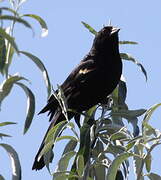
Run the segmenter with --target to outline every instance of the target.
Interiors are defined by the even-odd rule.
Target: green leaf
[[[64,154],[71,151],[74,151],[77,145],[77,141],[73,140],[70,140],[65,147],[63,153]]]
[[[0,28],[0,36],[1,36],[7,40],[15,50],[18,55],[19,53],[19,51],[17,46],[15,42],[13,37],[12,37],[8,34],[6,33],[4,29]]]
[[[47,150],[45,154],[43,154],[43,156],[44,162],[49,173],[50,175],[51,173],[51,171],[49,165],[52,161],[54,157],[54,154],[52,150],[52,147],[48,147],[50,148]]]
[[[4,68],[5,66],[6,58],[6,54],[7,50],[6,49],[5,40],[3,36],[0,36],[0,71],[2,74],[3,75]]]
[[[7,43],[7,51],[10,50],[9,53],[10,54],[7,54],[6,58],[7,58],[5,62],[5,67],[4,65],[3,72],[2,73],[6,75],[8,75],[8,71],[10,64],[11,66],[13,56],[15,51],[13,47],[14,46],[10,46],[12,45]]]
[[[4,10],[12,13],[17,16],[18,16],[18,13],[14,10],[10,8],[6,7],[1,7],[0,10],[4,11],[2,10]]]
[[[6,134],[0,133],[0,138],[7,137],[11,137],[11,136]]]
[[[98,133],[102,133],[100,134],[106,133],[106,135],[112,135],[112,134],[117,132],[121,130],[120,129],[124,128],[123,127],[122,125],[119,125],[115,123],[111,123],[113,124],[108,124],[104,126],[100,126],[98,129],[97,127],[96,134]]]
[[[134,58],[130,55],[126,53],[120,53],[120,57],[125,60],[132,61],[133,62],[140,67],[141,70],[145,76],[147,82],[147,73],[145,69],[141,63],[140,63]]]
[[[93,180],[93,178],[89,177],[87,177],[87,180]]]
[[[110,180],[115,180],[117,172],[118,169],[121,164],[122,163],[127,159],[132,156],[134,156],[134,154],[132,153],[123,153],[119,155],[114,159],[109,167],[108,171],[107,176],[106,178]]]
[[[27,114],[25,122],[24,130],[24,134],[26,133],[30,126],[32,122],[34,116],[35,110],[35,99],[34,95],[30,89],[25,85],[21,83],[19,83],[17,82],[16,84],[21,87],[24,91],[27,97],[27,105],[26,114]]]
[[[97,106],[94,106],[91,108],[87,111],[86,110],[84,121],[84,123],[88,123],[88,122],[92,117],[95,113]]]
[[[126,139],[128,138],[127,134],[124,132],[120,132],[122,131],[118,132],[117,132],[111,135],[110,140],[113,141],[117,140]]]
[[[41,157],[45,155],[50,152],[53,146],[54,142],[52,141],[47,142],[49,143],[45,143],[45,145],[41,151],[39,157],[38,158],[38,162],[41,158]]]
[[[134,138],[130,141],[128,143],[125,147],[127,148],[126,151],[127,151],[133,147],[136,143],[138,140],[142,140],[143,136],[138,136]]]
[[[98,164],[94,166],[94,172],[95,176],[97,179],[98,180],[106,180],[106,170],[105,166],[101,164]],[[93,179],[92,178],[92,180],[93,180]]]
[[[119,44],[122,45],[126,44],[135,45],[139,43],[132,41],[119,41]]]
[[[7,144],[0,144],[0,146],[4,148],[7,152],[9,156],[11,161],[12,171],[12,180],[20,180],[21,178],[21,167],[18,155],[16,151],[11,146]]]
[[[1,174],[0,176],[0,180],[5,180],[3,176]]]
[[[78,155],[77,158],[76,164],[77,168],[77,172],[80,177],[83,176],[84,168],[84,160],[83,155]]]
[[[70,159],[74,156],[75,156],[76,152],[72,151],[65,153],[61,158],[58,163],[58,168],[57,166],[56,172],[62,171],[66,171],[68,167]]]
[[[47,70],[46,69],[44,65],[40,59],[32,54],[24,51],[19,51],[20,53],[26,56],[32,60],[37,66],[41,71],[43,75],[44,80],[47,88],[48,96],[48,98],[51,94],[51,91],[52,89],[50,81]]]
[[[18,124],[14,122],[2,122],[1,124],[0,122],[0,127],[8,125]]]
[[[61,134],[62,130],[66,124],[67,122],[65,121],[63,121],[59,123],[55,126],[50,129],[45,139],[45,144],[41,152],[40,153],[39,158],[38,156],[38,160],[41,159],[42,156],[51,150],[55,142],[57,137]]]
[[[145,163],[147,172],[149,173],[151,171],[151,167],[152,159],[151,153],[148,153],[148,154],[145,159]]]
[[[141,167],[142,169],[143,159],[142,158],[138,156],[134,156],[134,162],[133,160],[134,166],[134,172],[136,175],[139,174]],[[140,155],[140,152],[142,152],[143,148],[140,144],[138,144],[134,146],[134,153],[138,155]]]
[[[119,87],[117,86],[112,93],[112,101],[113,99],[112,109],[111,113],[116,112],[118,111],[119,103],[120,103],[119,100],[120,99],[119,96]],[[124,126],[123,122],[121,117],[113,115],[110,117],[112,118],[112,122],[117,125]]]
[[[126,145],[126,151],[128,151],[132,148],[134,147],[135,143],[135,141],[133,141],[129,143]]]
[[[40,16],[33,14],[24,14],[23,16],[31,17],[32,18],[38,21],[40,24],[42,28],[42,32],[41,36],[44,37],[48,35],[48,28],[46,23]]]
[[[151,174],[146,174],[146,176],[148,176],[150,180],[161,180],[161,176],[158,175],[154,173],[149,173]]]
[[[111,112],[110,115],[119,116],[120,116],[126,119],[136,117],[138,117],[142,115],[146,112],[146,109],[131,110],[126,110],[122,109],[124,110],[120,110],[116,112]]]
[[[61,122],[57,124],[49,130],[49,131],[45,140],[45,143],[47,143],[51,141],[51,140],[54,141],[55,141],[57,137],[61,134],[63,129],[67,123],[66,121],[61,121]]]
[[[122,146],[118,145],[114,145],[110,144],[105,150],[103,153],[110,153],[114,155],[114,156],[118,156],[116,155],[120,154],[124,153],[126,149]]]
[[[96,35],[97,33],[98,32],[94,29],[88,24],[82,21],[81,23],[93,34]]]
[[[11,20],[22,24],[31,29],[32,29],[32,27],[28,22],[21,18],[13,16],[7,15],[1,15],[0,18],[2,20]]]
[[[125,104],[126,97],[127,95],[127,91],[126,82],[123,76],[122,77],[122,78],[119,83],[118,90],[118,101],[119,105],[123,106],[127,106]]]
[[[151,117],[153,112],[160,106],[161,106],[161,103],[153,105],[150,109],[147,110],[145,115],[143,121],[148,122],[149,121]]]
[[[65,140],[67,139],[72,140],[78,142],[78,140],[73,136],[61,136],[57,138],[56,141]]]
[[[90,129],[92,125],[93,121],[92,120],[92,124],[90,120],[88,120],[87,123],[85,121],[82,127],[80,129],[80,146],[78,152],[76,156],[73,164],[71,168],[71,172],[73,173],[77,173],[77,165],[76,163],[78,154],[79,155],[83,155],[84,160],[84,164],[85,166],[88,161],[90,156],[91,146],[90,131]]]
[[[157,138],[157,130],[151,126],[151,125],[144,121],[143,121],[142,125],[143,131],[146,135],[147,136],[151,136],[152,134],[156,136]]]
[[[16,75],[11,76],[7,79],[3,81],[0,85],[0,105],[4,99],[5,98],[8,96],[14,84],[15,83],[19,81],[20,80],[21,80],[25,79],[26,80],[25,78],[15,74]]]

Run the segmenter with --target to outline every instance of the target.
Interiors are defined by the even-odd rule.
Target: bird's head
[[[110,46],[117,43],[118,45],[118,33],[120,29],[112,26],[106,26],[102,28],[96,35],[95,40],[94,38],[94,42],[93,46],[94,45],[96,49],[99,49],[104,47],[105,49],[108,46]]]

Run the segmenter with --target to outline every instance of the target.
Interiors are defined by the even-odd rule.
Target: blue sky
[[[31,31],[19,24],[15,29],[15,34],[18,46],[20,50],[24,50],[32,53],[39,57],[44,63],[48,71],[52,83],[55,88],[57,84],[62,83],[71,71],[79,62],[89,50],[94,36],[88,32],[81,23],[82,20],[88,23],[97,30],[101,29],[105,23],[105,26],[111,20],[113,25],[121,28],[119,36],[121,40],[128,40],[137,41],[139,45],[125,45],[120,48],[120,52],[126,52],[131,54],[143,64],[148,73],[148,79],[147,84],[139,68],[132,63],[124,62],[124,69],[123,73],[127,81],[128,91],[127,103],[130,109],[148,108],[154,104],[161,102],[161,85],[160,81],[161,71],[161,59],[160,55],[161,49],[161,34],[161,14],[160,10],[161,4],[161,0],[149,1],[143,0],[127,1],[129,0],[117,1],[115,0],[111,1],[103,0],[99,1],[93,0],[85,0],[77,1],[73,0],[63,1],[35,1],[28,0],[22,7],[20,13],[28,13],[40,15],[48,24],[49,34],[46,38],[40,38],[40,34],[39,25],[34,20],[30,21],[34,28],[36,33],[34,39]],[[23,127],[25,118],[26,104],[26,96],[22,90],[15,86],[11,94],[5,100],[2,105],[0,116],[1,121],[11,121],[18,122],[18,125],[3,128],[4,133],[10,133],[13,137],[9,139],[4,139],[3,142],[11,144],[18,151],[22,165],[22,172],[23,180],[34,179],[44,180],[45,179],[52,179],[45,168],[41,171],[36,172],[31,170],[32,163],[41,141],[49,124],[47,116],[43,115],[39,116],[35,115],[33,123],[27,134],[23,136]],[[45,105],[47,96],[46,89],[40,71],[30,60],[23,56],[19,57],[15,56],[13,64],[10,70],[11,75],[18,72],[33,82],[28,85],[34,92],[36,99],[36,114]],[[10,179],[10,162],[4,150],[0,148],[1,161],[5,163],[0,163],[0,170],[6,179]],[[159,146],[153,153],[153,168],[156,173],[161,172],[160,166],[161,161],[158,157],[161,151]],[[151,125],[161,130],[161,126],[160,119],[161,109],[158,109],[153,115],[151,121]],[[60,144],[55,151],[59,152]],[[129,179],[133,180],[134,176]],[[5,5],[5,3],[0,4]]]

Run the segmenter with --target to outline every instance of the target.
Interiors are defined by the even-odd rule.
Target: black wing
[[[85,61],[84,60],[80,62],[80,63],[70,74],[61,86],[62,89],[64,93],[67,98],[74,96],[78,93],[80,86],[82,86],[87,80],[88,82],[89,77],[94,73],[96,68],[95,65],[94,60],[90,59]],[[47,105],[38,113],[40,114],[49,111],[50,118],[49,121],[51,120],[54,115],[56,110],[59,105],[58,101],[57,100],[54,95],[51,95],[49,99],[48,100]],[[56,92],[57,94],[57,91]]]
[[[86,61],[81,61],[81,62],[71,73],[64,82],[61,86],[66,96],[75,88],[79,86],[83,86],[81,85],[90,79],[92,75],[96,73],[96,66],[94,60],[90,59]]]

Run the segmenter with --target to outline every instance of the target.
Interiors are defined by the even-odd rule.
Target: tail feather
[[[63,114],[59,111],[55,117],[54,116],[53,120],[50,125],[47,131],[41,144],[37,154],[36,155],[32,168],[32,170],[39,170],[41,169],[45,166],[44,157],[43,155],[39,160],[39,156],[41,152],[44,147],[45,143],[45,140],[50,129],[60,122],[64,120],[65,119]],[[50,162],[52,162],[53,157],[51,157]]]
[[[58,101],[54,98],[56,97],[51,96],[51,99],[49,99],[47,105],[37,114],[41,114],[44,113],[48,111],[54,113],[59,105]]]

